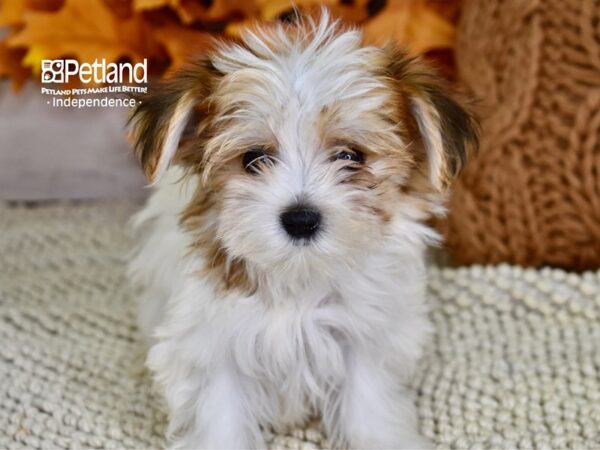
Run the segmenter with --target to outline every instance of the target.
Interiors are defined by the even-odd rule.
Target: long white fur
[[[178,102],[170,122],[165,138],[159,160],[152,176],[153,184],[155,184],[166,172],[177,149],[187,121],[194,105],[195,100],[188,95],[184,95]]]
[[[260,177],[234,177],[225,187],[223,208],[202,226],[213,227],[231,257],[243,257],[258,288],[253,295],[219,291],[212,280],[198,275],[207,262],[200,253],[188,250],[193,238],[179,226],[179,215],[190,201],[198,179],[187,177],[177,168],[168,168],[146,206],[133,221],[143,239],[130,265],[131,276],[145,286],[140,312],[141,329],[147,334],[151,346],[147,362],[163,392],[170,410],[169,432],[174,448],[265,448],[260,427],[274,426],[277,430],[303,421],[318,412],[333,447],[415,449],[430,447],[419,434],[414,407],[403,387],[415,366],[430,330],[424,290],[424,251],[438,236],[421,222],[422,211],[401,202],[385,229],[368,214],[349,206],[357,197],[367,202],[369,195],[342,184],[314,136],[314,118],[323,105],[337,103],[345,112],[344,126],[358,133],[369,133],[360,117],[384,104],[383,88],[370,74],[366,56],[374,50],[360,47],[360,33],[351,30],[334,37],[332,24],[326,16],[314,25],[313,42],[300,43],[281,31],[272,38],[248,33],[243,38],[254,54],[240,47],[224,47],[213,60],[216,67],[227,75],[223,84],[245,83],[242,96],[227,98],[228,86],[223,86],[221,102],[238,105],[231,129],[209,142],[207,151],[275,136],[279,146],[277,165]],[[324,231],[314,244],[295,246],[278,223],[281,210],[301,198],[322,210]],[[276,45],[265,45],[265,39],[275,39]]]
[[[443,156],[444,152],[442,135],[440,127],[440,121],[439,114],[432,105],[422,99],[416,97],[412,99],[412,109],[416,120],[424,140],[429,166],[429,177],[432,184],[436,189],[441,190],[443,189],[441,181],[444,162]]]

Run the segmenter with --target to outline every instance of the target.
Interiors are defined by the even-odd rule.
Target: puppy
[[[474,119],[448,95],[438,77],[426,66],[393,47],[363,47],[359,30],[342,28],[323,11],[319,19],[301,18],[295,25],[283,24],[245,32],[240,44],[220,44],[212,54],[158,85],[141,102],[132,116],[136,155],[155,190],[144,209],[133,220],[141,241],[129,266],[133,278],[144,286],[139,324],[151,343],[147,361],[171,411],[168,432],[174,448],[264,448],[261,428],[284,429],[318,414],[332,447],[418,449],[430,446],[419,434],[414,407],[404,387],[432,329],[426,313],[424,251],[439,239],[426,222],[434,215],[444,214],[443,201],[449,184],[461,168],[476,138]]]

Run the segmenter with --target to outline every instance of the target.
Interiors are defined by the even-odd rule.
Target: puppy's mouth
[[[286,208],[280,215],[280,222],[282,227],[295,245],[304,246],[309,244],[318,234],[322,226],[322,216],[319,210],[313,206],[303,203],[298,203]]]

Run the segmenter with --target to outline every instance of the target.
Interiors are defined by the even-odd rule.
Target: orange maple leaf
[[[119,19],[124,20],[131,17],[132,11],[132,7],[131,0],[103,0],[104,4],[111,10],[113,14],[117,16]]]
[[[246,15],[252,15],[256,12],[255,0],[215,0],[211,2],[200,2],[197,0],[133,0],[133,10],[138,11],[154,10],[165,7],[169,7],[176,12],[180,19],[184,24],[188,24],[198,21],[223,21],[233,16]]]
[[[17,25],[22,23],[26,0],[4,0],[0,8],[0,26],[7,25]]]
[[[167,0],[165,6],[170,6],[177,14],[182,22],[187,25],[191,24],[206,15],[207,7],[203,2],[199,2],[196,0]],[[157,0],[139,0],[143,2],[151,2]]]
[[[364,34],[366,42],[380,45],[391,39],[406,46],[411,53],[420,54],[432,49],[447,48],[452,47],[454,41],[455,29],[453,25],[424,0],[394,0],[389,2],[387,7],[375,17],[367,22],[364,26]]]
[[[7,47],[5,43],[0,42],[0,76],[6,76],[11,78],[13,90],[19,91],[30,76],[31,72],[28,68],[21,64],[26,52],[24,49],[14,49]]]
[[[135,62],[155,53],[155,42],[146,25],[137,14],[126,20],[119,20],[101,0],[66,0],[63,7],[58,12],[26,12],[24,16],[24,28],[14,36],[8,39],[8,45],[12,47],[35,47],[48,59],[70,56],[74,56],[84,63],[104,58],[108,61],[115,61],[126,56]]]
[[[243,28],[254,26],[257,22],[281,20],[283,16],[289,13],[293,13],[294,9],[313,15],[318,15],[319,11],[322,6],[326,6],[331,12],[334,17],[343,17],[344,13],[348,14],[352,10],[356,8],[346,8],[339,5],[339,0],[255,0],[256,9],[254,18],[251,16],[242,21],[228,23],[225,31],[228,36],[239,37]]]
[[[168,69],[168,74],[184,65],[195,55],[206,53],[207,50],[211,48],[214,41],[213,37],[210,33],[206,32],[197,31],[186,28],[173,25],[169,25],[154,29],[157,40],[164,45],[171,60],[171,63]]]
[[[40,11],[57,11],[62,5],[64,0],[3,0],[0,10],[0,25],[21,25],[23,22],[25,12],[29,10]]]
[[[155,9],[167,6],[171,3],[171,0],[133,0],[133,11],[139,11]]]
[[[203,21],[223,21],[239,15],[247,16],[251,16],[255,14],[257,10],[256,1],[250,0],[238,1],[240,0],[213,0],[212,4],[201,13],[196,18]],[[189,0],[181,0],[181,4],[184,5],[194,3]]]
[[[56,11],[61,8],[65,0],[25,0],[26,9],[30,10],[43,11]],[[8,0],[13,1],[15,0]]]
[[[195,1],[191,2],[185,2],[181,0],[133,0],[133,10],[139,12],[156,10],[165,7],[169,7],[175,11],[183,23],[187,25],[195,21],[197,17],[201,17],[206,12],[206,7],[200,4]]]

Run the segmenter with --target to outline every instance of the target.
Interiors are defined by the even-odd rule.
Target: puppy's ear
[[[405,114],[409,115],[409,123],[407,127],[411,140],[419,143],[423,153],[416,157],[423,166],[429,181],[436,190],[445,191],[461,170],[471,152],[476,151],[478,144],[478,123],[474,116],[455,99],[446,85],[433,69],[417,59],[410,58],[401,50],[393,46],[389,46],[384,49],[387,59],[387,74],[393,81],[396,91],[400,93],[401,103]]]
[[[175,158],[182,141],[197,134],[201,128],[202,121],[207,119],[208,111],[207,102],[220,74],[208,60],[202,60],[191,64],[183,70],[166,80],[149,87],[149,93],[136,97],[138,104],[130,117],[130,122],[133,126],[134,152],[147,178],[153,183],[161,177]]]

